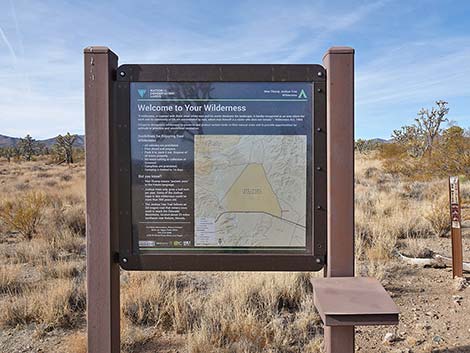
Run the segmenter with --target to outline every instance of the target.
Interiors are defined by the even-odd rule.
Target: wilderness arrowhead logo
[[[138,93],[141,98],[144,98],[145,95],[147,90],[145,89],[138,89]]]
[[[304,90],[302,88],[298,96],[299,100],[301,98],[307,98],[307,96]]]

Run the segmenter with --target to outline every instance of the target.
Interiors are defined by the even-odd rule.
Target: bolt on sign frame
[[[324,267],[326,255],[327,214],[327,188],[326,72],[322,65],[122,65],[116,69],[113,85],[113,112],[110,116],[110,146],[111,219],[114,224],[113,228],[119,237],[119,252],[116,256],[122,268],[129,270],[228,271],[318,271]],[[147,252],[140,250],[132,217],[134,187],[132,179],[132,125],[131,91],[136,83],[160,84],[223,83],[232,84],[269,83],[307,83],[311,89],[311,129],[310,144],[306,164],[307,203],[306,208],[306,246],[300,251],[272,248],[260,250],[256,248],[230,249],[218,248],[204,249],[194,248],[189,251],[185,248],[154,250]]]

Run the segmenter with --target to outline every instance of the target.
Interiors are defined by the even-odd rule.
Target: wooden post
[[[450,206],[451,228],[452,254],[452,265],[453,277],[463,277],[463,252],[462,243],[461,220],[461,210],[460,195],[459,178],[455,176],[449,178],[449,198]]]
[[[114,262],[114,255],[118,250],[118,245],[111,229],[110,206],[110,158],[109,154],[110,128],[109,124],[112,111],[111,93],[113,76],[117,67],[118,58],[111,50],[105,47],[89,47],[84,50],[85,78],[85,122],[86,144],[86,226],[87,248],[87,319],[88,353],[116,353],[120,351],[120,338],[119,265]]]
[[[328,209],[327,257],[327,264],[326,273],[327,277],[354,277],[354,49],[347,47],[333,47],[328,50],[322,60],[327,72],[327,171]],[[327,353],[350,353],[355,351],[354,326],[325,326],[325,345]]]

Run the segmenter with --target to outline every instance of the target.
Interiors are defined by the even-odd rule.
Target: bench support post
[[[347,47],[333,47],[328,50],[322,60],[327,72],[327,152],[328,164],[327,175],[328,209],[327,260],[326,277],[354,277],[354,271],[354,133],[354,49]],[[354,352],[354,326],[325,326],[325,347],[327,353],[347,353]]]

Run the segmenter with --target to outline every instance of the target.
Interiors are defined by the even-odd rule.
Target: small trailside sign
[[[452,220],[451,228],[461,228],[461,215],[459,195],[459,178],[456,176],[449,177],[450,194],[451,222]]]
[[[301,271],[322,269],[325,259],[326,225],[326,151],[325,70],[320,65],[125,65],[118,68],[114,93],[115,107],[112,130],[116,144],[111,146],[114,164],[113,182],[119,195],[117,204],[112,210],[119,235],[120,263],[125,269],[174,270],[272,270]]]

